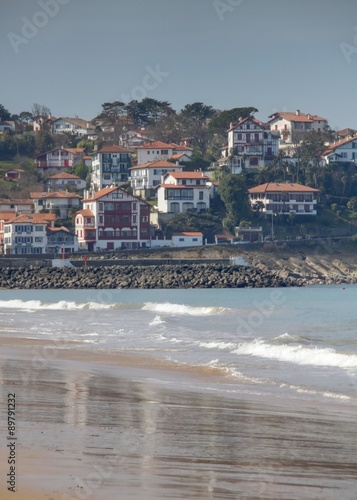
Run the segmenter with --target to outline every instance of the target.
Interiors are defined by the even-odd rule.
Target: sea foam
[[[153,303],[149,302],[144,304],[142,308],[143,310],[155,312],[159,313],[163,313],[175,315],[188,315],[195,316],[222,314],[227,308],[219,307],[213,307],[193,306],[171,303]]]
[[[357,369],[357,355],[350,355],[336,352],[333,348],[307,348],[300,345],[296,346],[286,345],[272,345],[265,343],[262,339],[257,339],[252,342],[240,344],[232,353],[240,355],[250,355],[265,358],[274,359],[285,362],[290,362],[303,365],[311,365],[337,367],[347,369]]]

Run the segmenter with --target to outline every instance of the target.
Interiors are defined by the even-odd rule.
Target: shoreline
[[[203,388],[205,380],[221,382],[223,374],[211,369],[181,373],[182,367],[175,369],[165,363],[154,363],[152,357],[126,353],[114,354],[60,349],[56,359],[48,359],[40,369],[33,366],[27,343],[18,342],[11,350],[9,338],[0,345],[9,347],[1,350],[0,365],[3,383],[0,387],[3,397],[8,392],[16,392],[18,441],[17,456],[18,477],[16,493],[7,493],[1,483],[1,498],[23,500],[76,500],[80,499],[105,500],[116,498],[119,487],[123,499],[141,500],[147,498],[212,498],[225,490],[225,498],[238,498],[242,480],[246,492],[267,498],[315,498],[316,488],[327,494],[334,481],[339,481],[339,495],[353,490],[348,450],[335,457],[335,442],[356,431],[354,412],[335,412],[333,406],[316,407],[268,400],[199,390],[195,382]],[[317,465],[326,472],[322,475],[313,475]],[[261,458],[262,445],[270,459]],[[0,459],[3,469],[7,458],[2,453]],[[185,386],[184,380],[191,380],[192,386]],[[295,431],[298,427],[303,430],[298,436]]]

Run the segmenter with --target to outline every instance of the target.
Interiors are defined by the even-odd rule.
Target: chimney
[[[300,116],[300,110],[297,110],[296,112],[296,116]]]

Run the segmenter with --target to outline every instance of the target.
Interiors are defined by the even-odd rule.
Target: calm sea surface
[[[10,338],[46,340],[61,350],[60,341],[73,342],[73,350],[92,350],[99,353],[114,352],[144,355],[155,361],[164,361],[166,366],[180,366],[179,377],[165,378],[158,370],[155,382],[172,399],[172,390],[185,391],[186,400],[176,408],[180,412],[181,431],[156,427],[156,443],[161,443],[163,455],[168,444],[176,450],[170,463],[163,460],[156,473],[168,488],[152,493],[152,498],[248,498],[295,499],[356,498],[357,460],[356,414],[357,390],[357,285],[344,286],[321,286],[292,289],[144,290],[62,290],[0,291],[0,336]],[[175,494],[170,475],[191,474],[200,467],[194,484]],[[190,469],[187,456],[179,457],[187,445],[192,451]],[[185,441],[190,429],[193,433],[185,447],[180,446],[179,433]],[[206,473],[204,489],[192,494]],[[91,381],[99,393],[103,379]],[[106,387],[115,381],[108,376]]]

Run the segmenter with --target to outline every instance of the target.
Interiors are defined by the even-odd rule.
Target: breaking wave
[[[311,365],[337,367],[347,369],[357,369],[357,355],[351,355],[339,353],[330,348],[308,348],[300,345],[296,346],[288,345],[269,345],[259,338],[254,341],[249,343],[243,343],[231,353],[241,355],[250,355],[265,358],[274,359],[285,362],[290,362],[303,365]]]
[[[150,311],[158,313],[164,313],[176,315],[187,315],[196,316],[223,314],[227,309],[223,307],[214,307],[192,306],[179,304],[169,303],[155,303],[147,302],[142,308],[142,310]]]

